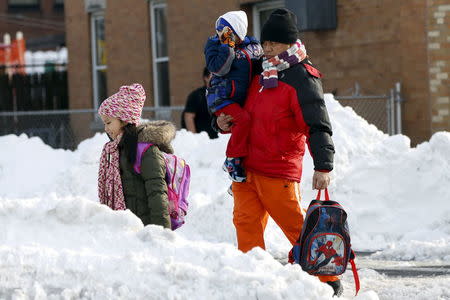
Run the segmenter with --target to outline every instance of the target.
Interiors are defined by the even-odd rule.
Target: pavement
[[[450,275],[450,264],[444,264],[441,262],[427,262],[407,261],[409,262],[402,261],[376,260],[372,259],[370,256],[376,252],[355,252],[356,256],[357,268],[360,269],[365,268],[374,270],[379,273],[391,277],[419,277],[417,276],[428,277]]]

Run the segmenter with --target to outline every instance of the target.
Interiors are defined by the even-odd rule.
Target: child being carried
[[[204,50],[207,68],[213,75],[207,94],[208,107],[211,113],[217,115],[223,114],[232,116],[233,122],[231,129],[231,136],[227,146],[224,168],[229,174],[231,179],[236,182],[244,182],[246,178],[242,162],[247,154],[247,142],[250,124],[250,115],[242,108],[252,76],[252,66],[255,61],[260,59],[263,54],[262,47],[255,38],[246,36],[248,23],[246,13],[242,11],[230,11],[218,18],[215,25],[216,34],[208,39]]]

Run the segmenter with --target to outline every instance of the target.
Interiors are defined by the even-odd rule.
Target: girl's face
[[[111,117],[103,115],[100,116],[104,124],[105,128],[105,132],[114,140],[123,132],[123,128],[126,124],[126,123],[116,118]]]

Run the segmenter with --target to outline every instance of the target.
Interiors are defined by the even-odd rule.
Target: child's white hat
[[[230,24],[232,28],[231,28],[238,36],[241,40],[244,40],[247,33],[248,23],[247,16],[245,12],[241,10],[239,11],[231,11],[226,13],[218,18],[216,22],[216,28],[218,27],[221,18],[225,20]]]

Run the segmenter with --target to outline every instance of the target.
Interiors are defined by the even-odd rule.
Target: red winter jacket
[[[306,61],[298,64],[278,73],[278,87],[270,89],[263,89],[260,83],[260,75],[254,77],[250,86],[244,108],[251,116],[251,125],[249,137],[249,148],[248,156],[244,159],[245,169],[270,177],[283,178],[299,182],[302,174],[302,162],[305,149],[305,141],[309,147],[313,157],[315,170],[329,171],[333,169],[334,146],[331,137],[332,131],[327,111],[325,106],[319,72]]]

